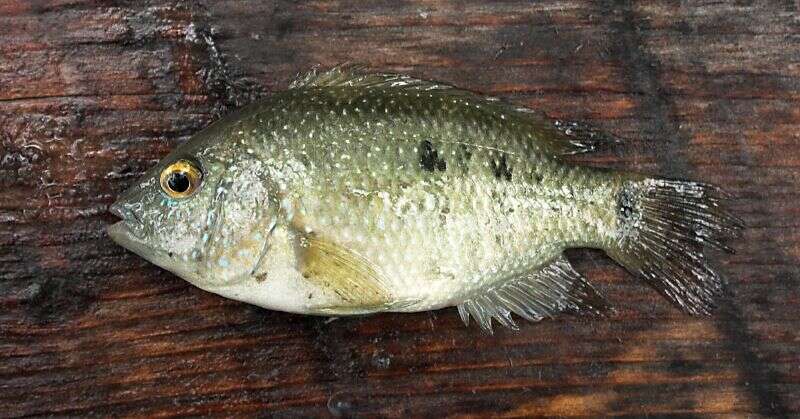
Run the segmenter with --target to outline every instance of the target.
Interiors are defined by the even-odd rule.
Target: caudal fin
[[[725,281],[708,265],[704,252],[707,246],[734,253],[723,241],[727,239],[738,237],[744,224],[723,208],[723,202],[726,196],[719,188],[709,184],[658,179],[642,179],[625,182],[617,197],[617,205],[619,226],[618,247],[609,250],[608,254],[629,270],[643,277],[647,282],[675,305],[692,314],[708,314],[715,306],[715,298],[721,291]]]

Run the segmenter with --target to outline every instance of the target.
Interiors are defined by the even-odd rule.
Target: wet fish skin
[[[608,305],[560,255],[565,248],[598,247],[647,280],[666,297],[689,312],[708,312],[723,281],[702,260],[703,245],[720,245],[723,238],[736,235],[740,223],[723,209],[716,189],[705,184],[656,180],[641,175],[570,165],[562,156],[591,149],[607,136],[585,129],[577,136],[524,109],[436,83],[393,74],[366,74],[340,67],[325,73],[313,73],[286,90],[218,121],[173,151],[112,206],[124,220],[108,228],[113,239],[146,259],[213,293],[273,309],[310,314],[353,314],[381,311],[420,311],[456,305],[466,323],[472,315],[485,330],[491,330],[491,319],[515,328],[511,313],[534,321],[566,309],[596,310]],[[157,182],[162,170],[180,158],[196,162],[203,172],[202,186],[188,199],[170,199]]]

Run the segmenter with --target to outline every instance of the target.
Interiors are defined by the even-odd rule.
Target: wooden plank
[[[798,6],[791,2],[623,2],[604,4],[554,0],[542,2],[344,1],[179,1],[7,0],[0,2],[0,408],[4,415],[248,416],[269,413],[280,416],[475,416],[692,414],[786,416],[800,414],[800,319],[794,309],[800,301],[800,234],[797,225],[800,172],[800,55]],[[749,225],[735,255],[714,258],[732,285],[719,311],[711,318],[684,317],[596,251],[575,250],[567,256],[617,305],[618,313],[606,319],[561,318],[487,336],[460,324],[454,311],[328,320],[266,311],[205,293],[112,244],[104,233],[107,205],[151,164],[224,112],[287,85],[293,76],[316,65],[328,66],[347,61],[438,79],[535,107],[554,117],[586,120],[632,140],[615,150],[581,158],[580,162],[718,183],[735,194],[734,209]]]

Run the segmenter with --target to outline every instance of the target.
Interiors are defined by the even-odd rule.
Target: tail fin
[[[715,306],[714,298],[721,292],[724,281],[708,264],[704,255],[704,248],[708,246],[734,253],[732,249],[723,243],[725,239],[738,237],[743,226],[742,222],[723,208],[722,201],[727,197],[719,188],[707,184],[657,179],[639,179],[625,182],[617,196],[617,210],[620,229],[618,247],[609,251],[609,255],[630,271],[640,275],[653,287],[674,304],[690,314],[708,314]]]

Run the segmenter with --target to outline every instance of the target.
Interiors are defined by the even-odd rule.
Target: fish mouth
[[[147,240],[139,233],[144,229],[144,225],[134,212],[125,209],[125,207],[119,204],[115,204],[109,207],[109,212],[121,219],[121,220],[106,227],[107,233],[112,240],[120,246],[150,262],[175,274],[194,283],[199,281],[196,272],[181,265],[178,261],[167,255],[165,251],[154,248],[148,244]]]
[[[106,227],[107,234],[116,243],[122,247],[160,266],[161,259],[157,257],[156,252],[147,245],[140,235],[141,228],[143,225],[133,212],[116,202],[109,208],[109,212],[121,219],[121,220]]]
[[[119,203],[113,203],[109,208],[109,212],[119,218],[124,220],[126,217],[126,215],[122,207]]]
[[[109,212],[119,218],[124,222],[129,221],[133,221],[138,224],[142,224],[135,212],[128,209],[124,206],[118,202],[113,204],[109,208]]]
[[[138,237],[136,233],[142,225],[141,221],[135,213],[117,202],[109,207],[109,212],[121,220],[107,227],[107,231],[109,235],[115,242],[124,247],[129,248],[135,242]]]
[[[125,221],[119,221],[106,227],[106,230],[111,239],[118,244],[124,247],[128,248],[129,244],[132,240],[133,234]]]
[[[124,247],[129,248],[134,241],[135,235],[133,231],[125,220],[122,220],[107,226],[106,230],[111,239],[118,244]]]
[[[170,270],[170,266],[169,261],[158,252],[153,249],[140,239],[132,229],[127,220],[123,220],[110,225],[106,228],[107,233],[112,240],[120,246],[133,253],[156,265],[164,268]]]

